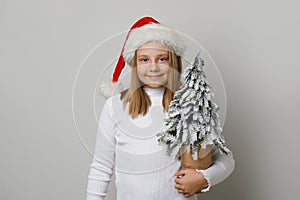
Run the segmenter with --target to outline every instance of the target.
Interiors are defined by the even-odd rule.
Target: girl
[[[94,156],[90,168],[90,172],[88,177],[87,200],[101,200],[105,198],[112,174],[114,169],[117,196],[117,200],[165,200],[196,199],[196,193],[209,191],[210,187],[226,179],[233,171],[235,164],[232,154],[228,155],[220,154],[216,148],[212,147],[214,163],[207,170],[180,169],[180,160],[173,160],[166,155],[164,146],[157,144],[156,134],[163,125],[163,120],[167,115],[168,107],[173,97],[174,92],[180,87],[180,75],[182,68],[181,57],[183,53],[183,43],[175,31],[166,27],[151,17],[144,17],[136,22],[131,28],[128,34],[113,76],[113,85],[117,85],[119,76],[126,63],[132,67],[130,87],[124,91],[108,98],[104,106],[100,117]]]

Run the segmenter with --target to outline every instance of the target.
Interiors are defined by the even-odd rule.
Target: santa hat
[[[112,80],[103,82],[100,88],[102,94],[107,97],[111,96],[120,92],[123,88],[120,82],[118,82],[119,77],[126,63],[131,66],[136,50],[141,46],[146,43],[152,41],[158,41],[165,45],[172,51],[177,55],[182,56],[184,51],[184,45],[182,40],[177,33],[173,30],[163,25],[153,18],[151,17],[143,17],[133,24],[130,29],[127,35],[116,66],[113,75]]]

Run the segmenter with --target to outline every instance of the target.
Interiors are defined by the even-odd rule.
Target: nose
[[[150,71],[151,72],[155,72],[160,71],[160,69],[158,63],[154,62],[152,62],[150,66],[149,72]]]

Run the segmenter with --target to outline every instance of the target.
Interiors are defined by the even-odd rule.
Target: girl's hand
[[[208,184],[202,173],[197,172],[195,169],[181,169],[181,170],[175,173],[174,175],[178,177],[175,178],[175,187],[178,191],[178,192],[183,194],[185,197],[189,197],[197,193],[201,193],[199,192],[204,188],[208,186]]]

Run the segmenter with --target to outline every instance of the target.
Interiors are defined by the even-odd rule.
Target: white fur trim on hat
[[[119,93],[122,91],[123,91],[124,87],[121,83],[120,81],[116,82],[111,82],[111,80],[103,80],[105,81],[101,82],[100,89],[100,93],[104,95],[106,98],[107,96],[107,98]]]
[[[131,63],[137,49],[144,44],[151,41],[158,41],[169,47],[171,51],[174,51],[177,55],[182,56],[183,56],[184,50],[184,44],[178,33],[171,29],[167,27],[160,24],[152,23],[143,26],[139,28],[133,29],[130,33],[128,38],[125,44],[124,49],[123,56],[127,64],[131,65]]]

